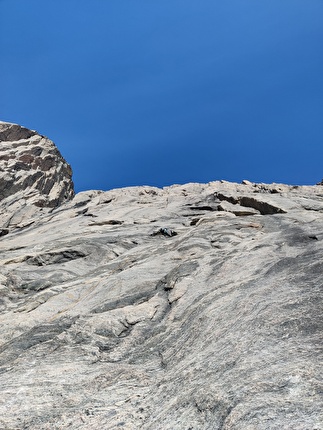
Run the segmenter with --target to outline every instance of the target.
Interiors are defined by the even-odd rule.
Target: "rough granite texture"
[[[7,229],[16,226],[22,226],[30,223],[34,216],[38,216],[42,212],[48,212],[48,208],[54,208],[74,197],[74,192],[71,167],[65,161],[52,141],[34,131],[25,128],[15,124],[0,122],[0,228]],[[45,208],[40,211],[39,208]]]
[[[58,192],[51,196],[35,183],[26,188],[8,179],[8,186],[1,186],[5,195],[0,203],[2,213],[11,211],[6,201],[26,195],[26,209],[34,205],[31,222],[11,223],[9,231],[0,238],[0,429],[58,429],[265,430],[321,430],[323,426],[322,371],[323,196],[323,187],[255,184],[245,181],[241,184],[220,181],[203,184],[176,185],[160,189],[146,186],[112,190],[81,192],[68,202],[73,188],[68,179],[68,166],[58,154],[58,165],[50,170],[55,178],[58,171],[65,171],[64,193]],[[16,142],[23,142],[28,151],[35,144],[44,152],[49,141],[25,129],[9,130],[3,131],[5,144],[1,141],[2,160],[17,150]],[[31,171],[47,174],[48,170],[34,165],[35,161],[21,161],[28,166],[19,168],[15,157],[11,159],[16,177]],[[44,195],[49,205],[57,206],[45,211],[33,202]],[[39,195],[28,202],[29,190],[37,188]],[[2,216],[2,228],[8,229],[8,221]]]

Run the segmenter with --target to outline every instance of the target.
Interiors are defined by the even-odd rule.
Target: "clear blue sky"
[[[103,189],[132,185],[169,185],[174,183],[201,182],[223,179],[239,182],[244,179],[261,182],[282,182],[294,184],[312,184],[322,180],[323,171],[323,0],[31,0],[0,0],[1,93],[0,98],[0,120],[22,124],[52,138],[73,169],[76,190]]]

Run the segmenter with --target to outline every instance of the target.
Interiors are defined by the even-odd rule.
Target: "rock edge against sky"
[[[322,358],[323,187],[275,184],[233,183],[218,181],[205,184],[190,183],[161,189],[145,186],[74,194],[70,168],[52,142],[36,133],[18,126],[0,123],[1,254],[0,295],[0,429],[124,429],[318,430],[323,427],[321,366]]]

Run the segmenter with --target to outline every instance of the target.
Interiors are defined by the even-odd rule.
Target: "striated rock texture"
[[[74,194],[73,185],[71,178],[72,172],[70,167],[63,158],[53,142],[35,132],[15,124],[0,122],[0,224],[2,229],[29,224],[34,216],[42,212],[39,208],[53,208],[72,198]]]
[[[323,428],[322,366],[323,186],[297,186],[256,184],[245,181],[241,185],[225,182],[178,185],[164,188],[138,187],[106,191],[83,192],[48,213],[40,212],[32,225],[14,229],[0,239],[1,276],[0,281],[0,429],[68,429],[255,430],[318,430]]]

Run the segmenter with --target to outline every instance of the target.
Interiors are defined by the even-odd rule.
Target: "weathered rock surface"
[[[3,232],[7,232],[8,227],[21,226],[28,224],[42,212],[48,212],[48,209],[40,208],[53,208],[58,206],[62,203],[71,199],[74,195],[73,184],[71,179],[72,173],[70,166],[65,161],[52,141],[34,131],[25,128],[15,124],[0,122],[0,222]]]
[[[322,367],[323,187],[255,184],[245,181],[242,185],[225,182],[178,185],[162,189],[145,187],[83,192],[48,213],[38,212],[33,224],[22,228],[16,227],[0,239],[1,262],[0,293],[0,429],[133,429],[318,430],[323,428]]]

